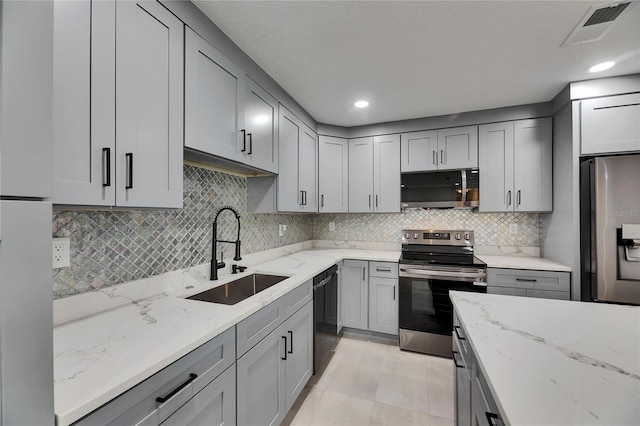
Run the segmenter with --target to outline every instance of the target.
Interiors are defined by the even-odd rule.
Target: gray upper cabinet
[[[184,93],[184,24],[157,1],[118,1],[116,11],[116,140],[117,144],[116,161],[116,202],[118,206],[182,208],[183,173]]]
[[[359,138],[349,140],[349,212],[370,212],[391,213],[400,211],[400,134]]]
[[[115,1],[64,1],[56,0],[54,4],[54,44],[53,91],[54,109],[53,132],[54,204],[80,204],[110,206],[115,205],[115,64]]]
[[[581,151],[582,155],[618,152],[640,151],[640,93],[629,94],[584,100],[580,102],[580,121]]]
[[[372,201],[373,195],[373,168],[374,164],[373,159],[373,137],[363,137],[349,140],[349,183],[348,187],[349,197],[349,212],[373,212],[373,207]]]
[[[325,136],[319,136],[319,156],[318,160],[319,180],[319,212],[324,213],[339,213],[348,212],[348,207],[349,196],[348,187],[349,165],[349,143],[347,139]]]
[[[407,172],[478,168],[478,130],[477,126],[464,127],[406,133],[401,134],[401,172]]]
[[[185,33],[185,147],[236,161],[243,161],[242,148],[248,143],[239,130],[244,126],[244,73],[236,66],[191,29],[187,27]]]
[[[514,153],[515,157],[514,166],[514,211],[519,212],[543,212],[552,210],[552,118],[543,118],[542,119],[520,120],[515,122],[514,139]]]
[[[552,118],[541,118],[483,125],[479,129],[480,200],[480,212],[543,212],[552,210]]]
[[[277,139],[278,123],[278,101],[247,76],[245,82],[245,126],[246,136],[244,136],[241,152],[243,156],[243,162],[254,167],[274,173],[278,173],[278,143]]]
[[[434,130],[429,131],[406,133],[401,134],[401,172],[413,172],[438,170],[438,158],[436,153],[438,152],[438,132]]]
[[[156,1],[118,1],[88,1],[56,2],[54,49],[54,190],[53,203],[61,204],[173,208],[182,208],[183,116],[183,23]]]
[[[280,104],[279,109],[279,173],[277,179],[277,210],[284,212],[317,212],[317,135],[299,119]]]
[[[480,201],[479,210],[487,212],[502,212],[513,211],[514,145],[514,122],[501,122],[479,126],[479,155],[480,183]]]
[[[438,130],[438,151],[436,155],[439,161],[438,166],[438,170],[473,168],[478,168],[478,126],[462,127]]]

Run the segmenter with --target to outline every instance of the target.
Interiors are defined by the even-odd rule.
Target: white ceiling
[[[193,0],[196,5],[249,56],[319,122],[347,127],[382,122],[549,101],[569,82],[640,72],[640,5],[634,3],[617,19],[613,28],[603,40],[569,47],[559,47],[593,5],[600,5],[608,1],[226,1]],[[617,60],[618,66],[597,75],[586,73],[587,67],[606,60]],[[368,99],[371,105],[362,111],[352,105],[356,99]]]

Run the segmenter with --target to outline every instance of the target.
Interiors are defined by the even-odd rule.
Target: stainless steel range
[[[451,338],[453,323],[453,309],[449,294],[449,290],[479,292],[486,292],[486,264],[474,256],[474,232],[467,230],[402,230],[402,253],[399,263],[399,317],[400,349],[447,357],[451,357]]]

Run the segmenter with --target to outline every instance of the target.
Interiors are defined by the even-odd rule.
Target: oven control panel
[[[474,232],[469,230],[402,230],[402,244],[435,245],[474,246]]]

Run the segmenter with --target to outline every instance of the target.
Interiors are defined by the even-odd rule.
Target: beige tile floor
[[[454,424],[453,385],[453,362],[447,359],[402,351],[396,346],[352,338],[342,337],[333,356],[320,377],[313,376],[283,422],[284,425],[348,425],[352,426],[367,425],[425,425],[437,426]]]

